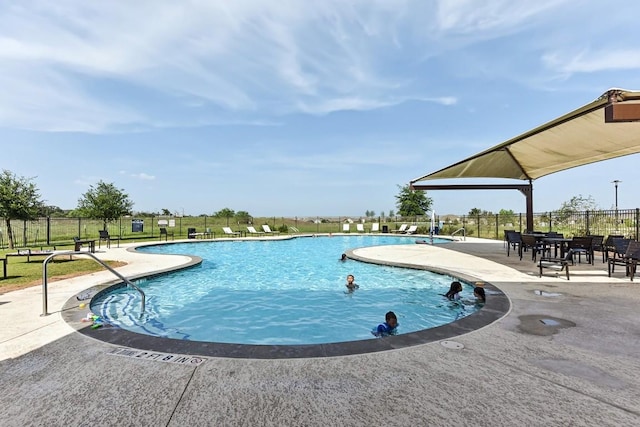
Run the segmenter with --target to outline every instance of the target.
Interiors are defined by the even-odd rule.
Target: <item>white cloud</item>
[[[153,175],[151,175],[144,173],[137,173],[135,174],[131,174],[130,176],[137,179],[149,181],[151,180],[155,180],[157,178]]]

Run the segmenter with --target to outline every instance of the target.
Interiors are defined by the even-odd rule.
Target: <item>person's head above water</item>
[[[474,288],[474,296],[481,302],[486,302],[486,296],[485,289],[481,287],[478,286]]]
[[[344,252],[341,256],[341,260],[340,258],[341,261],[345,261],[347,260],[347,256]]]
[[[393,311],[390,311],[386,313],[385,318],[386,323],[391,327],[394,328],[397,326],[397,317]]]
[[[455,299],[459,298],[459,294],[456,298],[456,294],[460,293],[463,289],[462,284],[458,281],[453,281],[450,286],[450,287],[449,291],[444,296],[451,300]]]

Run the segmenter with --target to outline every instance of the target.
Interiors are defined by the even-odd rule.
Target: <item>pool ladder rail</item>
[[[466,232],[464,227],[461,228],[455,231],[451,234],[452,239],[457,233],[462,232],[462,240],[465,241],[466,241]]]
[[[47,275],[48,264],[54,257],[62,255],[86,255],[90,257],[128,285],[130,286],[139,292],[141,296],[141,315],[145,312],[146,298],[145,294],[140,288],[107,264],[99,259],[93,254],[89,252],[71,251],[66,251],[62,252],[58,252],[51,255],[46,258],[43,263],[43,279],[42,283],[43,289],[43,312],[41,316],[48,316],[48,295],[47,291],[48,287],[48,273]]]

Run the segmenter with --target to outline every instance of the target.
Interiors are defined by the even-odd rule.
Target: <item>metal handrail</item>
[[[462,231],[463,240],[467,241],[466,240],[466,232],[464,227],[453,232],[451,235],[452,239],[454,236],[454,235],[461,231]]]
[[[141,296],[141,314],[145,312],[146,297],[143,291],[136,285],[123,276],[107,264],[99,259],[93,254],[89,252],[69,251],[65,251],[63,252],[58,252],[51,255],[46,258],[43,263],[43,312],[40,316],[48,316],[48,304],[47,289],[48,283],[47,270],[48,262],[55,257],[61,255],[88,255],[101,265],[127,284],[137,290]]]

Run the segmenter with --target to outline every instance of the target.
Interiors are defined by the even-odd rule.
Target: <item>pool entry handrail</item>
[[[146,297],[144,292],[140,288],[107,264],[99,259],[93,254],[89,252],[71,251],[66,251],[62,252],[58,252],[51,255],[46,258],[43,263],[43,279],[42,283],[43,287],[43,312],[41,316],[48,316],[48,295],[47,291],[48,283],[48,278],[47,269],[49,261],[55,257],[61,255],[85,255],[89,256],[124,282],[139,292],[141,296],[141,314],[145,312]]]
[[[466,240],[465,228],[463,227],[455,231],[451,234],[452,239],[457,233],[462,232],[463,240]]]

